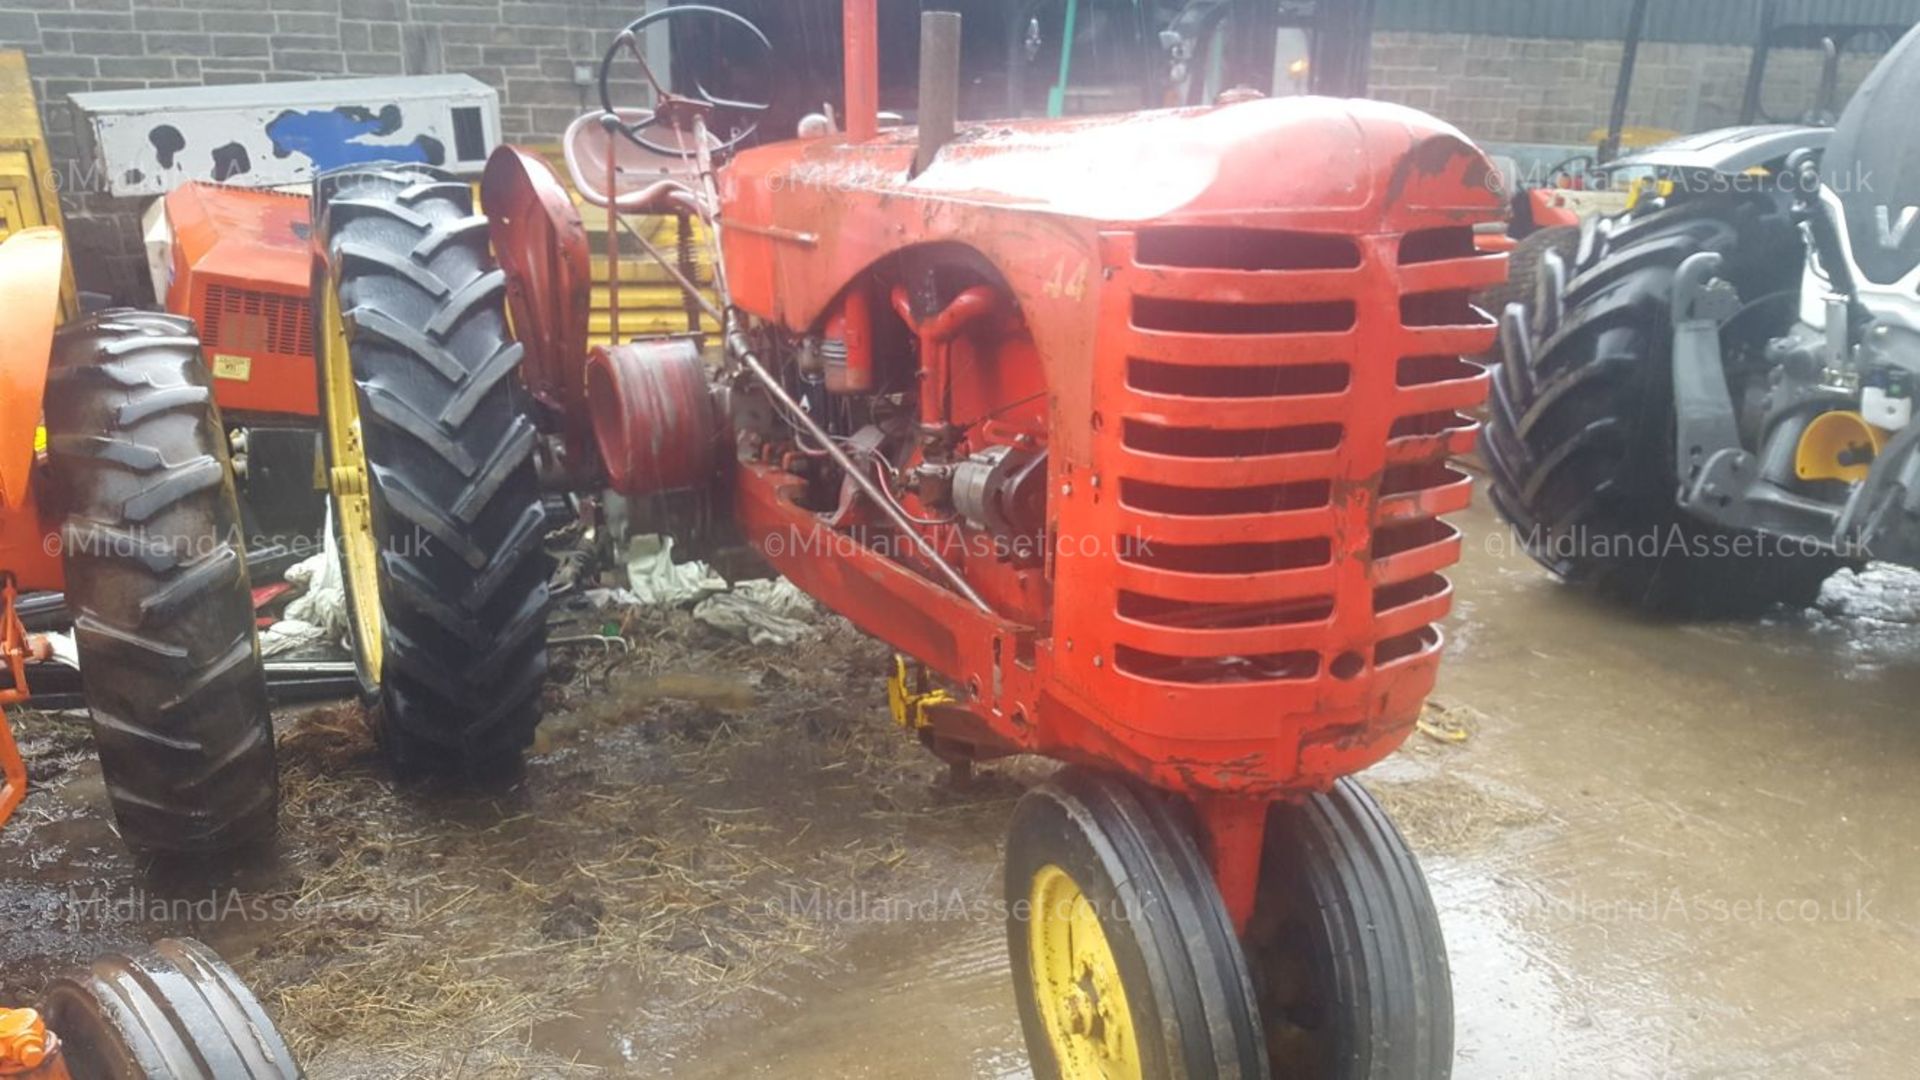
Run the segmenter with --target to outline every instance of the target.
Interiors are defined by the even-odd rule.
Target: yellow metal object
[[[319,287],[322,294],[321,365],[329,456],[329,481],[336,511],[335,532],[340,549],[356,647],[366,677],[376,684],[380,682],[384,653],[384,622],[378,586],[378,543],[373,524],[370,480],[362,433],[357,386],[353,378],[348,341],[335,283],[323,281]]]
[[[1632,182],[1624,209],[1629,210],[1637,208],[1641,201],[1652,192],[1653,197],[1664,198],[1669,197],[1677,187],[1673,180],[1659,180],[1649,177],[1639,177]]]
[[[1051,863],[1035,874],[1030,891],[1029,947],[1034,997],[1063,1080],[1135,1080],[1143,1076],[1139,1043],[1118,964],[1098,914],[1072,876]]]
[[[1624,151],[1644,149],[1665,143],[1680,137],[1681,133],[1675,130],[1641,125],[1629,125],[1621,129],[1619,148]],[[1610,134],[1606,129],[1597,128],[1590,131],[1587,142],[1597,146],[1605,142]]]
[[[32,1009],[0,1009],[0,1075],[15,1074],[40,1067],[57,1048],[57,1041],[47,1029],[43,1019],[37,1011]]]
[[[1804,481],[1837,480],[1851,483],[1865,480],[1874,461],[1886,444],[1889,433],[1867,422],[1859,413],[1851,411],[1834,411],[1820,415],[1811,422],[1799,442],[1796,454],[1796,476]]]
[[[927,728],[931,722],[927,715],[928,707],[954,703],[955,698],[942,688],[918,693],[912,688],[907,659],[896,655],[894,675],[888,681],[888,698],[890,711],[896,723],[905,729],[917,731]]]
[[[640,336],[689,332],[689,323],[682,290],[652,258],[637,249],[622,254],[620,265],[620,340],[627,341]],[[610,302],[610,276],[604,255],[594,255],[591,272],[593,284],[589,329],[589,344],[609,344],[614,338]],[[672,259],[678,247],[678,222],[673,216],[628,216],[628,220],[655,248]],[[691,223],[696,255],[694,281],[702,286],[709,301],[714,299],[706,226],[696,219]],[[604,228],[605,210],[582,204],[581,216],[591,235]],[[702,314],[701,329],[710,334],[718,334],[718,325]]]
[[[24,54],[17,50],[0,50],[0,240],[24,229],[42,226],[64,231],[64,223],[59,203],[59,176],[49,155]],[[63,321],[77,316],[77,296],[70,265],[62,261],[59,308]]]

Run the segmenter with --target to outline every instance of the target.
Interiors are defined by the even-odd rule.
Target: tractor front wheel
[[[85,973],[53,981],[39,1010],[60,1044],[60,1061],[73,1080],[153,1080],[202,1077],[223,1080],[291,1080],[301,1074],[286,1044],[256,998],[220,958],[197,941],[166,938],[146,950],[100,957]]]
[[[1080,1080],[1170,1077],[1265,1077],[1267,1070],[1252,985],[1227,912],[1194,840],[1160,797],[1122,780],[1070,767],[1025,795],[1014,812],[1007,849],[1005,882],[1011,966],[1034,1076]]]
[[[1453,1022],[1449,969],[1435,909],[1416,860],[1377,802],[1355,780],[1342,780],[1328,793],[1270,806],[1252,919],[1238,937],[1180,800],[1116,778],[1070,767],[1026,795],[1015,810],[1008,843],[1005,882],[1012,973],[1033,1072],[1039,1078],[1235,1077],[1340,1080],[1444,1080],[1451,1071]]]
[[[364,687],[380,704],[381,740],[397,772],[451,771],[479,779],[512,768],[534,735],[547,663],[546,632],[549,564],[543,548],[546,520],[535,475],[532,404],[517,379],[521,348],[508,337],[504,276],[492,263],[486,218],[474,214],[469,185],[429,169],[404,166],[372,166],[324,175],[316,183],[316,222],[326,260],[315,273],[322,406],[335,535],[342,557],[354,647]]]
[[[1359,782],[1347,777],[1326,792],[1297,803],[1276,803],[1269,811],[1260,885],[1246,942],[1275,1077],[1322,1077],[1331,1080],[1433,1080],[1449,1076],[1453,1051],[1453,1016],[1449,966],[1436,910],[1416,858],[1376,800]]]

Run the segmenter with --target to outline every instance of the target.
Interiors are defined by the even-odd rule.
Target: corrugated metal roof
[[[1483,34],[1504,36],[1618,40],[1625,34],[1633,0],[1376,0],[1378,29]],[[1754,40],[1762,0],[1653,0],[1647,31],[1648,40],[1746,44]],[[1909,25],[1920,21],[1920,0],[1781,0],[1777,22],[1782,25],[1800,23]]]

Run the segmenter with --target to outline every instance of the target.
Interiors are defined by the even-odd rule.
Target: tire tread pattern
[[[99,957],[86,972],[52,980],[39,1007],[66,1044],[65,1054],[77,1075],[118,1080],[144,1080],[149,1077],[214,1078],[221,1080],[296,1080],[302,1074],[284,1040],[251,991],[213,951],[192,939],[162,939],[150,947]]]
[[[485,219],[473,213],[471,189],[424,168],[376,165],[323,176],[316,187],[322,241],[330,255],[330,287],[337,289],[360,405],[380,550],[381,603],[388,631],[383,671],[383,739],[401,772],[456,769],[478,774],[515,762],[533,738],[547,663],[548,560],[542,546],[546,522],[534,471],[535,431],[529,402],[515,375],[523,350],[507,336],[504,277],[490,259]]]
[[[1565,270],[1542,258],[1532,306],[1510,305],[1502,315],[1501,352],[1482,449],[1490,472],[1492,501],[1535,559],[1561,579],[1624,605],[1659,615],[1708,618],[1758,615],[1776,603],[1806,606],[1842,561],[1826,555],[1736,551],[1753,538],[1695,520],[1678,507],[1670,365],[1672,283],[1679,264],[1695,252],[1716,251],[1726,260],[1722,271],[1748,301],[1795,287],[1803,265],[1802,245],[1791,221],[1764,197],[1715,195],[1649,206],[1586,226]]]
[[[203,855],[248,846],[270,839],[276,826],[278,786],[270,713],[224,431],[190,321],[170,316],[113,310],[64,329],[56,340],[46,408],[53,489],[63,502],[67,600],[75,614],[82,681],[108,792],[121,835],[136,852]]]
[[[1330,791],[1296,803],[1277,803],[1269,815],[1261,900],[1254,927],[1271,927],[1287,919],[1300,920],[1320,952],[1313,987],[1324,1038],[1314,1074],[1337,1080],[1441,1080],[1450,1075],[1453,1055],[1453,1008],[1449,964],[1436,910],[1417,859],[1378,802],[1357,780],[1343,777]]]

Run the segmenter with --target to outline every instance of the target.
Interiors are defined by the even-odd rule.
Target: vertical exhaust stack
[[[962,32],[962,16],[955,12],[929,11],[923,13],[920,58],[919,115],[919,145],[916,155],[914,171],[916,176],[930,167],[941,149],[953,139],[956,130],[960,88],[960,59]]]
[[[844,126],[849,142],[864,142],[875,138],[878,132],[879,76],[877,0],[843,0],[845,117]]]

